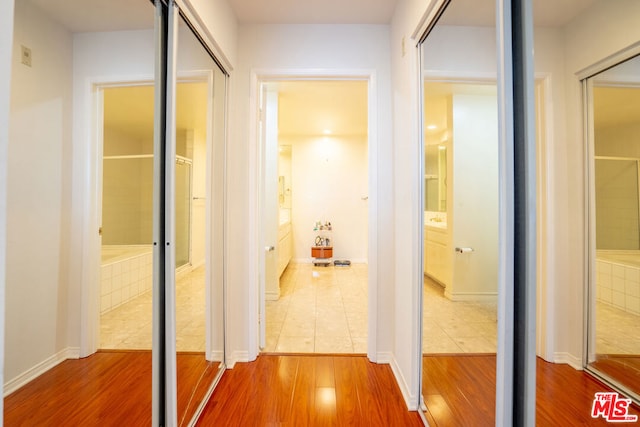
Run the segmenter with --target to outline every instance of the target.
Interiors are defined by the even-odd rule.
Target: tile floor
[[[624,311],[613,306],[602,302],[596,302],[596,353],[601,354],[640,354],[640,336],[636,332],[640,323],[640,316]]]
[[[266,343],[265,352],[302,353],[367,353],[367,276],[368,272],[366,264],[353,264],[349,267],[316,267],[311,264],[295,264],[291,263],[280,278],[281,295],[278,301],[266,301]]]
[[[151,349],[152,341],[152,301],[151,292],[148,291],[128,302],[101,315],[100,334],[100,349]],[[177,351],[194,351],[203,352],[205,348],[205,295],[204,278],[205,270],[203,266],[186,273],[178,275],[176,296],[177,302],[176,320],[177,346]]]
[[[349,267],[316,267],[311,264],[290,264],[281,277],[281,298],[277,301],[266,301],[267,331],[265,352],[367,353],[367,264],[354,264]],[[429,353],[495,353],[496,339],[496,308],[494,303],[453,302],[444,297],[442,287],[425,277],[423,329],[425,337],[422,351]],[[101,316],[100,349],[151,349],[151,293],[147,292]],[[204,267],[179,277],[177,299],[181,308],[177,313],[178,351],[204,351]]]
[[[266,352],[297,352],[366,353],[367,319],[367,266],[355,264],[348,268],[334,267],[315,267],[309,264],[291,264],[281,277],[281,298],[277,301],[267,301],[267,333]],[[423,351],[427,353],[496,353],[497,316],[495,303],[473,302],[453,302],[444,297],[442,287],[425,277],[425,298],[423,323],[425,335]]]
[[[495,353],[497,344],[497,303],[481,302],[451,301],[444,296],[444,288],[425,275],[424,284],[423,313],[423,353]]]

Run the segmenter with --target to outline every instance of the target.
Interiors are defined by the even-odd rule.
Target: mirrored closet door
[[[486,2],[486,14],[482,16],[468,16],[463,2],[452,0],[420,46],[422,95],[423,163],[423,237],[422,396],[426,411],[436,423],[453,423],[462,419],[470,425],[490,425],[495,423],[497,322],[498,272],[498,105],[496,80],[495,1]],[[466,399],[473,395],[483,399]]]
[[[224,369],[224,161],[227,75],[201,35],[189,3],[160,1],[65,1],[22,0],[15,2],[14,53],[27,49],[33,54],[30,65],[17,61],[13,67],[9,169],[10,181],[20,183],[9,193],[6,298],[5,386],[5,423],[55,424],[186,425],[193,423]],[[23,268],[27,259],[38,268]]]
[[[637,136],[640,125],[640,57],[636,56],[586,79],[588,122],[590,154],[589,158],[591,197],[591,276],[589,298],[588,370],[609,382],[637,401],[640,397],[640,289],[640,144]]]

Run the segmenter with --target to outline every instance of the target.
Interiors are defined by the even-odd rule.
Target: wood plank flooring
[[[596,354],[597,361],[591,364],[591,366],[606,375],[618,381],[629,389],[634,391],[640,394],[640,356],[636,355]]]
[[[151,424],[151,351],[100,351],[87,358],[76,360],[66,360],[8,396],[4,400],[4,426],[147,426]],[[216,374],[218,363],[207,362],[202,353],[180,353],[177,358],[178,380],[178,411],[184,424],[192,417]]]
[[[422,426],[418,413],[408,411],[389,366],[370,363],[365,356],[275,355],[262,355],[252,363],[240,363],[225,373],[197,424],[201,426],[325,426]],[[151,356],[148,352],[100,352],[86,359],[66,361],[5,398],[5,426],[146,426],[150,424],[151,390]],[[427,415],[431,426],[489,426],[494,424],[495,388],[495,355],[434,355],[423,357],[425,398],[429,411]],[[589,375],[565,365],[552,364],[537,359],[537,426],[608,425],[604,419],[593,420],[590,415],[594,394],[609,389]],[[215,366],[205,363],[201,354],[185,354],[177,358],[181,381],[179,385],[179,411],[194,410],[197,405],[186,390],[192,389],[200,380],[203,384],[215,375]],[[629,413],[640,415],[640,410],[634,406]],[[200,387],[199,392],[204,394],[206,387]]]
[[[428,419],[431,426],[445,427],[452,426],[489,426],[495,424],[494,410],[495,402],[495,355],[431,355],[423,357],[423,388],[425,395],[425,402],[429,410]],[[538,358],[537,365],[536,426],[599,426],[610,425],[603,419],[591,419],[591,410],[595,392],[610,391],[610,389],[583,371],[578,371],[567,365],[552,364]],[[640,408],[632,407],[629,414],[640,415]]]
[[[198,422],[200,426],[423,426],[418,413],[408,411],[389,365],[379,365],[369,362],[365,356],[268,355],[263,354],[255,362],[238,364],[224,375]]]

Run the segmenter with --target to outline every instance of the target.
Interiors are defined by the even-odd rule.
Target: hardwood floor
[[[198,426],[272,426],[281,425],[322,426],[422,426],[419,414],[408,411],[389,366],[370,363],[365,356],[276,355],[264,354],[252,363],[240,363],[225,373],[201,415]],[[148,426],[151,422],[151,359],[149,351],[129,352],[101,352],[82,360],[67,360],[5,398],[4,422],[6,426]],[[494,426],[495,386],[495,355],[434,355],[423,357],[425,398],[429,411],[427,416],[431,426]],[[590,415],[595,392],[610,390],[589,375],[565,365],[550,364],[539,359],[537,363],[537,426],[608,425],[604,419],[592,419]],[[201,354],[180,354],[178,360],[180,380],[178,393],[179,411],[194,411],[197,405],[188,392],[197,384],[207,384],[215,374],[215,365],[204,362]],[[640,416],[640,410],[634,406],[629,413]],[[202,394],[207,390],[203,385],[197,392]],[[184,425],[189,415],[179,420]]]
[[[619,382],[631,390],[640,393],[640,356],[636,355],[632,355],[596,354],[597,361],[591,364],[591,366],[606,375]]]
[[[4,399],[4,426],[147,426],[151,424],[151,351],[100,351],[87,358],[78,360],[67,360],[11,394]],[[192,417],[216,374],[218,363],[208,363],[200,353],[180,353],[177,358],[178,380],[178,413],[182,414],[179,420],[184,424]]]
[[[429,410],[428,418],[431,426],[487,426],[495,424],[494,410],[495,402],[495,355],[435,355],[423,357],[423,388],[425,395],[425,402]],[[591,411],[595,392],[610,391],[610,389],[583,371],[578,371],[567,365],[552,364],[538,358],[537,363],[536,426],[588,426],[609,425],[603,418],[595,419],[591,418]],[[640,415],[640,410],[634,406],[629,413]]]
[[[423,426],[418,413],[408,411],[389,365],[379,365],[369,362],[365,356],[271,355],[261,355],[255,362],[238,364],[224,375],[198,422],[198,426],[275,426],[285,425],[316,426]]]

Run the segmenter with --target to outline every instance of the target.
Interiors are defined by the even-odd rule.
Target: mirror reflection
[[[222,186],[224,170],[224,112],[226,85],[226,77],[183,18],[180,18],[178,37],[178,82],[176,92],[176,181],[176,334],[178,402],[179,419],[188,420],[193,417],[216,377],[223,369],[224,344],[223,339],[223,278],[222,273],[223,247],[223,193]]]
[[[453,407],[465,414],[465,421],[470,425],[491,425],[494,420],[497,325],[498,223],[498,145],[497,92],[495,80],[495,46],[493,42],[495,31],[492,21],[480,26],[469,23],[462,25],[464,4],[453,1],[421,46],[423,86],[424,170],[423,322],[422,396],[427,412],[437,418],[435,423],[455,423],[450,411]],[[461,405],[465,395],[487,395],[486,405]]]
[[[593,160],[595,205],[595,288],[591,298],[591,316],[592,338],[589,354],[590,367],[640,396],[640,383],[637,379],[640,356],[640,341],[637,333],[640,322],[640,202],[639,190],[640,172],[640,142],[636,136],[640,126],[640,57],[635,57],[591,78],[592,85],[591,98],[593,115],[589,125],[593,132],[594,156]]]
[[[10,181],[18,183],[19,195],[10,200],[7,260],[5,368],[5,424],[59,425],[82,424],[149,425],[152,414],[152,253],[153,195],[154,163],[155,63],[154,4],[147,1],[110,3],[109,8],[119,13],[105,13],[100,2],[23,0],[15,3],[14,53],[29,49],[32,63],[13,61],[11,86]],[[223,166],[226,77],[184,22],[178,38],[177,139],[175,192],[177,301],[177,418],[180,425],[188,424],[224,366],[223,309]],[[24,268],[26,258],[37,264],[39,268]],[[80,254],[79,259],[70,259],[70,254]]]

